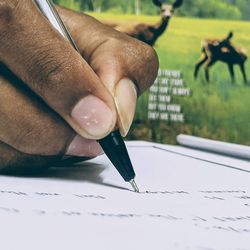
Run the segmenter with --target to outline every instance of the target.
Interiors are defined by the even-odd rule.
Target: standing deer
[[[195,68],[194,77],[197,78],[200,67],[205,63],[205,76],[208,83],[210,81],[209,72],[209,68],[219,61],[223,62],[227,64],[232,81],[234,84],[235,78],[234,69],[234,65],[239,65],[244,79],[245,84],[247,84],[247,77],[245,67],[245,63],[247,59],[247,53],[245,49],[236,46],[231,43],[231,41],[233,34],[231,31],[226,38],[222,40],[216,39],[207,39],[203,42],[202,49],[202,57],[200,61],[196,64]]]
[[[168,26],[170,20],[173,14],[175,9],[179,8],[182,4],[184,0],[176,0],[173,5],[165,4],[163,4],[161,0],[153,0],[154,4],[161,9],[161,21],[158,23],[154,25],[141,23],[128,27],[128,25],[111,23],[106,22],[106,24],[114,28],[119,31],[127,34],[128,35],[144,42],[151,46],[154,46],[158,38],[164,33]]]

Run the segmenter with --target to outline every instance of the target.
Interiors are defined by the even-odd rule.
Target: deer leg
[[[201,66],[207,61],[208,57],[208,56],[204,54],[204,59],[203,57],[200,61],[199,59],[198,63],[195,65],[194,78],[197,79],[198,73]]]
[[[244,64],[240,64],[240,68],[243,75],[244,81],[246,85],[247,83],[247,77],[246,73],[245,66]]]
[[[209,83],[210,82],[209,69],[211,66],[215,64],[216,60],[212,59],[211,59],[206,63],[205,68],[205,73],[206,81]]]
[[[234,69],[232,64],[228,64],[228,67],[230,74],[232,82],[233,84],[235,82],[235,78]]]

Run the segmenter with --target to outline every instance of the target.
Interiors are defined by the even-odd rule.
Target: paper
[[[203,250],[250,250],[250,177],[247,167],[249,162],[227,158],[229,164],[237,164],[236,168],[227,167],[185,156],[190,151],[179,147],[170,146],[154,147],[148,143],[130,143],[128,149],[137,174],[136,182],[141,190],[140,194],[127,190],[131,187],[124,182],[105,156],[100,157],[89,162],[73,168],[48,170],[42,177],[0,177],[0,225],[1,249],[7,250],[22,249],[28,250],[39,249],[80,249],[129,250],[133,249],[180,250],[192,249]],[[201,153],[200,158],[204,157],[207,153]],[[221,157],[215,156],[216,161]],[[245,168],[240,170],[241,164]],[[208,154],[211,161],[212,155]]]

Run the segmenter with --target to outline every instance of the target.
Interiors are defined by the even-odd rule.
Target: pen
[[[140,192],[135,182],[135,174],[126,146],[122,137],[119,130],[114,130],[116,131],[111,132],[108,136],[98,141],[107,156],[113,164],[125,181],[130,183],[133,188],[134,192]],[[75,49],[80,53],[80,52],[77,46],[65,25],[59,15],[52,1],[53,0],[33,0],[42,13],[59,33],[67,40],[68,40]]]
[[[239,158],[239,159],[250,160],[250,147],[242,145],[231,143],[219,141],[209,139],[193,136],[181,134],[177,136],[177,141],[180,145],[191,148],[197,149],[199,150],[211,152],[228,156]]]

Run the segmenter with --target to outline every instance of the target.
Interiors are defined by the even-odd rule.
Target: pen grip
[[[133,180],[135,177],[135,173],[127,151],[126,146],[122,137],[119,131],[120,130],[117,130],[110,133],[107,137],[100,140],[99,141],[99,142],[105,153],[111,161],[125,181],[127,182]]]

